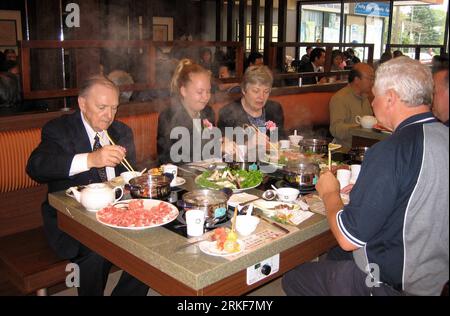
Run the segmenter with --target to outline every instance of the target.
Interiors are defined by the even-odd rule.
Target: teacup
[[[282,202],[293,203],[297,198],[300,192],[300,191],[294,188],[290,188],[286,187],[285,188],[281,188],[277,189],[277,192],[278,200]]]
[[[373,116],[365,115],[367,116],[357,116],[355,117],[355,121],[356,123],[362,125],[360,126],[367,129],[371,129],[377,122],[377,119]]]
[[[250,215],[238,215],[236,218],[236,229],[238,233],[242,236],[247,236],[254,232],[259,224],[260,220],[258,217]]]
[[[303,141],[303,136],[299,135],[289,135],[289,139],[291,143],[292,146],[298,146],[299,143],[302,139]]]

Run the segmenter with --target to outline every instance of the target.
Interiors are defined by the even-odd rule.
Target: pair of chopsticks
[[[121,162],[121,163],[127,170],[131,172],[135,172],[135,171],[131,165],[127,160],[125,157],[124,158]],[[111,138],[106,130],[105,129],[105,133],[107,137],[112,145],[116,145],[114,141]]]
[[[328,168],[331,173],[331,167],[332,161],[331,156],[331,152],[338,149],[342,147],[342,145],[338,144],[329,143],[328,146]]]
[[[259,128],[253,124],[249,125],[251,127],[254,129],[255,129],[256,133],[261,134],[263,133],[259,130]],[[278,150],[278,148],[269,141],[269,144],[272,150],[277,152]],[[267,135],[262,134],[265,136]]]

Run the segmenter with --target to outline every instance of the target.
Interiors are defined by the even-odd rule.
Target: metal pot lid
[[[184,202],[195,205],[202,205],[204,206],[217,204],[226,203],[228,199],[225,193],[217,190],[212,190],[205,189],[201,190],[196,190],[183,194],[182,198]]]
[[[300,147],[301,146],[324,146],[328,144],[328,141],[324,139],[304,139],[299,142]]]
[[[130,185],[144,187],[153,185],[162,186],[169,185],[171,180],[167,177],[163,175],[153,175],[147,174],[145,175],[144,175],[133,178],[129,181]]]
[[[318,174],[320,170],[319,165],[316,163],[306,160],[302,160],[299,162],[288,162],[288,163],[283,169],[288,172],[290,173],[301,174]]]

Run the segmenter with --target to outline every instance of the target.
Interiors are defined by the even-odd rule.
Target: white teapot
[[[356,123],[362,125],[360,126],[364,128],[371,129],[376,123],[377,125],[377,119],[373,116],[365,115],[367,116],[360,117],[362,116],[357,116],[355,117],[355,121]]]
[[[79,189],[76,187],[71,187],[67,191],[73,193],[73,197],[80,203],[89,211],[97,211],[121,199],[123,195],[123,190],[120,186],[114,188],[105,183],[94,183],[86,186],[86,187]],[[115,196],[117,190],[120,190],[120,197],[116,199]]]

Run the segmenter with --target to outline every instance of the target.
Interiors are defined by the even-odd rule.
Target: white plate
[[[277,211],[281,211],[282,209],[277,210],[273,208],[279,205],[287,205],[291,207],[293,206],[293,210],[300,210],[300,206],[296,204],[284,202],[276,201],[272,201],[258,200],[254,202],[253,201],[254,206],[262,210],[265,215],[269,217],[275,216],[277,213]]]
[[[232,189],[233,193],[238,193],[251,189],[258,187],[263,182],[260,182],[254,186],[245,188],[237,189]],[[198,183],[198,179],[203,175],[200,175],[195,178],[195,183],[200,186],[204,188],[215,190],[219,190],[224,188],[226,187],[222,187],[218,189],[206,186],[204,186]]]
[[[219,250],[216,246],[216,241],[204,241],[199,244],[199,247],[202,252],[209,255],[214,256],[223,257],[235,255],[240,253],[245,249],[245,245],[243,241],[239,239],[236,241],[239,243],[240,247],[240,251],[231,253],[227,252],[223,250]]]
[[[171,183],[171,187],[177,187],[182,185],[186,183],[186,180],[184,178],[177,176],[175,183],[175,184],[172,185]]]
[[[151,208],[160,204],[160,203],[167,204],[171,208],[171,212],[161,223],[153,224],[147,226],[133,227],[129,227],[119,226],[103,222],[99,218],[99,212],[96,213],[96,219],[101,223],[109,227],[122,229],[129,230],[141,230],[164,225],[171,222],[177,218],[179,214],[179,212],[177,208],[171,204],[163,201],[150,199],[143,199],[144,203],[144,209],[150,211]],[[124,204],[128,203],[134,200],[123,200],[116,204]]]

